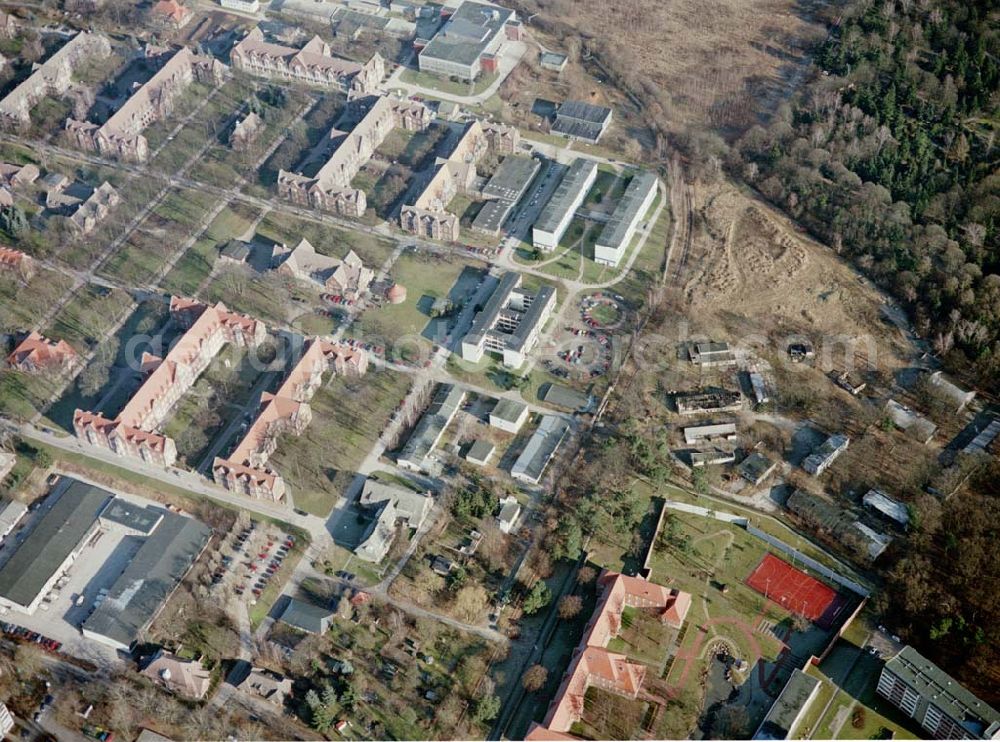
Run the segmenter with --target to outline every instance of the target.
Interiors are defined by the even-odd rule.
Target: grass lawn
[[[631,699],[593,686],[588,688],[584,698],[584,710],[581,720],[572,725],[570,732],[585,739],[635,739],[647,711],[648,702],[641,699]]]
[[[390,161],[399,160],[407,150],[411,141],[418,132],[412,131],[408,131],[401,128],[394,128],[389,133],[381,145],[377,148],[376,154]]]
[[[218,256],[218,246],[232,238],[240,237],[250,228],[259,213],[257,208],[241,203],[230,203],[215,218],[201,237],[185,253],[166,276],[162,282],[163,287],[174,294],[193,295],[201,284],[210,274]]]
[[[343,258],[352,248],[369,268],[377,270],[391,254],[395,246],[393,241],[379,236],[357,231],[342,230],[325,223],[281,213],[272,213],[263,219],[257,229],[257,234],[277,242],[294,246],[303,238],[307,239],[319,252]]]
[[[49,96],[41,99],[37,105],[30,111],[30,117],[33,134],[42,140],[47,136],[61,131],[67,118],[72,115],[72,105],[68,98]]]
[[[283,436],[269,462],[284,476],[297,507],[317,515],[327,515],[355,474],[356,470],[384,427],[391,413],[403,398],[411,385],[408,375],[387,370],[371,371],[362,378],[332,377],[322,386],[310,402],[314,417],[301,437]]]
[[[142,284],[153,280],[173,253],[188,239],[214,204],[215,197],[192,190],[171,190],[164,198],[130,235],[127,241],[108,260],[101,268],[102,273],[128,284]]]
[[[72,277],[63,273],[39,267],[34,276],[26,285],[6,271],[0,274],[0,333],[29,328],[72,287]]]
[[[378,308],[373,307],[366,310],[351,329],[353,334],[385,346],[388,353],[394,351],[405,356],[414,352],[418,348],[423,352],[429,351],[431,342],[428,330],[431,322],[430,309],[435,299],[448,297],[453,291],[466,266],[459,261],[442,259],[422,254],[408,252],[401,255],[391,270],[392,279],[406,287],[407,297],[405,301],[395,305],[387,303]]]
[[[478,78],[472,82],[453,81],[446,77],[431,74],[412,69],[406,69],[400,76],[401,82],[453,95],[477,95],[485,91],[498,78],[498,73],[480,74]]]
[[[74,296],[55,316],[43,334],[51,338],[64,339],[81,352],[85,352],[92,348],[109,328],[133,308],[133,301],[130,295],[118,289],[105,289],[92,284],[81,288]]]
[[[183,127],[158,153],[151,163],[161,171],[168,173],[176,173],[205,146],[208,134],[201,125],[193,121]]]
[[[220,352],[191,389],[179,401],[164,429],[164,433],[175,440],[179,457],[190,467],[194,468],[198,464],[214,438],[247,401],[250,391],[262,373],[248,361],[247,349],[229,345]]]
[[[217,254],[215,242],[209,239],[201,238],[194,243],[175,264],[161,282],[161,286],[168,292],[172,294],[189,296],[195,294],[200,285],[210,274]]]
[[[799,728],[800,732],[811,731],[813,738],[859,739],[869,739],[874,737],[884,728],[892,731],[895,739],[918,739],[918,735],[909,729],[909,721],[896,709],[874,693],[882,664],[866,653],[862,656],[871,662],[864,664],[860,660],[841,689],[819,668],[811,666],[806,671],[824,682],[819,696]],[[856,706],[864,710],[859,713],[859,725],[855,727],[853,717]],[[842,725],[836,729],[842,719]],[[878,666],[867,666],[872,663]]]
[[[60,378],[49,375],[31,375],[3,368],[0,372],[0,412],[16,420],[27,421],[55,394],[62,382]]]
[[[624,191],[624,186],[618,187],[619,176],[613,171],[602,166],[599,166],[598,174],[593,185],[585,198],[584,205],[589,208],[605,204],[607,203],[609,199],[620,198],[620,193]]]
[[[609,651],[624,654],[633,659],[654,667],[663,662],[665,648],[674,642],[676,632],[661,621],[653,613],[635,607],[627,606],[622,612],[622,626],[619,635],[611,640],[607,647]]]

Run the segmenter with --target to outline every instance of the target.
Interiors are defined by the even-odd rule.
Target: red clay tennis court
[[[755,590],[790,611],[804,616],[824,629],[830,628],[837,617],[849,602],[848,597],[838,594],[835,590],[772,554],[766,554],[758,565],[748,577],[746,583]]]

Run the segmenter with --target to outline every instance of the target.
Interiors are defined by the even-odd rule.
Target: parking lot
[[[253,606],[272,583],[295,544],[294,538],[272,525],[251,519],[243,528],[237,527],[233,535],[224,541],[218,553],[214,555],[215,565],[211,578],[212,590],[222,598],[234,597]]]

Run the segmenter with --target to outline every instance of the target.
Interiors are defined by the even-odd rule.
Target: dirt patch
[[[770,114],[801,80],[808,65],[807,49],[825,34],[819,19],[827,4],[784,0],[677,0],[668,4],[657,0],[630,0],[610,3],[603,0],[521,0],[526,10],[541,11],[543,23],[555,32],[562,24],[577,30],[597,52],[602,62],[621,76],[628,87],[661,105],[669,113],[667,126],[677,132],[686,126],[709,127],[725,135],[736,134]]]
[[[879,365],[899,367],[911,350],[897,329],[882,319],[883,295],[840,260],[831,249],[816,242],[795,228],[783,215],[728,183],[693,188],[694,214],[690,255],[676,282],[692,311],[688,315],[698,318],[699,331],[723,330],[735,338],[752,332],[773,337],[801,332],[822,344],[824,338],[871,337],[878,351]]]

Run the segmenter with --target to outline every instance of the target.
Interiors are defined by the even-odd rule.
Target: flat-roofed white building
[[[534,293],[526,291],[521,285],[521,275],[515,272],[506,272],[482,310],[476,314],[472,326],[461,342],[461,355],[464,360],[478,362],[486,352],[501,354],[503,365],[509,368],[519,368],[537,343],[543,328],[556,305],[556,293],[553,287],[546,285]]]
[[[694,445],[707,440],[718,439],[732,440],[736,434],[736,423],[722,423],[705,425],[686,427],[684,431],[685,442],[689,445]]]
[[[627,187],[621,201],[615,209],[610,219],[603,229],[595,245],[595,262],[614,267],[618,265],[626,253],[638,227],[655,199],[658,188],[658,177],[649,171],[642,171],[634,176]]]
[[[532,239],[534,247],[546,251],[555,250],[578,209],[585,199],[597,177],[598,168],[596,162],[578,157],[571,165],[551,197],[542,210],[532,229]]]
[[[536,430],[532,435],[524,449],[513,465],[510,475],[515,479],[532,484],[538,484],[548,464],[551,460],[569,431],[569,423],[561,417],[556,415],[545,415]]]
[[[251,13],[258,13],[260,9],[260,4],[258,0],[220,0],[221,7],[228,9]]]
[[[489,415],[489,422],[491,426],[510,433],[517,433],[521,428],[528,417],[529,411],[527,405],[518,401],[504,398],[499,400]]]

